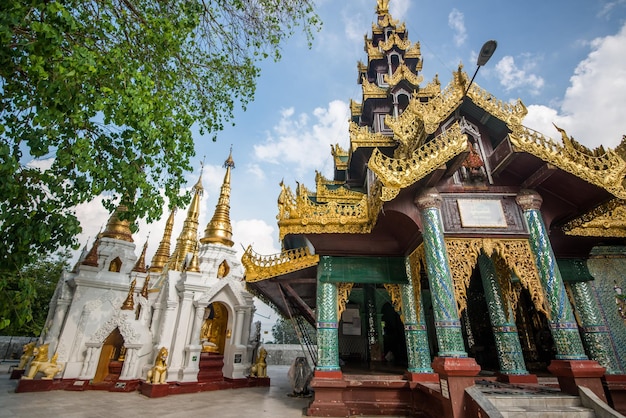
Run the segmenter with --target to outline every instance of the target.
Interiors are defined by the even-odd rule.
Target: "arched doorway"
[[[93,383],[99,383],[105,381],[117,380],[121,372],[123,362],[124,348],[124,340],[118,328],[116,327],[105,340],[102,347],[97,368],[96,373],[93,379]]]
[[[202,350],[204,352],[220,354],[224,354],[228,320],[228,311],[225,305],[219,302],[213,302],[206,307],[205,310],[204,321],[200,333],[200,340],[203,347]]]

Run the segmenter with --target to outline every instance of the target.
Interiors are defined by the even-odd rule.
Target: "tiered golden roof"
[[[193,188],[193,195],[182,230],[177,240],[176,248],[171,256],[169,263],[169,269],[176,271],[183,271],[185,267],[185,263],[189,254],[193,252],[198,244],[198,222],[200,207],[200,201],[204,190],[201,182],[202,174]]]
[[[141,254],[132,270],[134,272],[139,272],[144,273],[148,270],[146,270],[145,260],[146,252],[148,244],[148,240],[146,240]]]
[[[164,233],[161,241],[157,250],[152,259],[149,269],[150,272],[160,273],[168,261],[170,257],[170,252],[171,238],[174,222],[174,218],[176,210],[172,210],[166,222]]]
[[[232,228],[229,215],[230,203],[230,185],[231,171],[235,166],[232,156],[232,148],[230,153],[224,164],[226,171],[216,209],[212,219],[208,224],[204,232],[204,236],[200,241],[203,243],[218,243],[229,247],[233,247],[232,234]]]

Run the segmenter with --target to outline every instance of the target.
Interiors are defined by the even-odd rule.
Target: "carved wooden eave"
[[[358,203],[363,197],[363,193],[350,190],[343,186],[344,182],[331,181],[325,178],[318,172],[316,175],[316,189],[315,200],[319,203],[327,203],[331,201],[335,201],[343,203]],[[330,188],[327,186],[338,186],[340,187]]]
[[[565,224],[562,229],[566,235],[616,238],[626,238],[626,200],[622,199],[613,199],[595,208],[581,216]]]
[[[517,150],[529,153],[540,159],[576,176],[611,193],[617,198],[626,199],[626,190],[624,186],[624,179],[626,175],[626,161],[611,149],[607,149],[603,155],[594,155],[590,152],[583,152],[572,144],[571,140],[561,144],[538,132],[518,124],[512,126],[512,132],[509,136],[511,143]]]
[[[424,120],[425,129],[428,134],[434,133],[443,121],[447,119],[461,104],[466,86],[468,83],[467,74],[460,70],[454,73],[454,78],[439,95],[434,96],[427,102],[421,102],[415,97],[411,100],[407,109]],[[520,100],[513,104],[503,102],[474,83],[465,96],[470,99],[481,109],[506,123],[512,130],[512,126],[521,124],[522,120],[527,113],[527,109]]]
[[[292,202],[294,209],[288,217],[279,217],[278,223],[279,229],[279,237],[281,241],[287,234],[310,234],[333,233],[368,233],[371,229],[371,223],[368,206],[367,195],[363,195],[360,201],[355,204],[332,201],[322,204],[313,202],[309,199],[298,199],[297,202]]]
[[[348,159],[349,155],[347,151],[342,148],[339,144],[331,145],[331,153],[334,162],[335,170],[347,170],[348,166]]]
[[[378,20],[377,24],[373,24],[373,27],[377,25],[383,29],[387,27],[393,27],[396,31],[401,33],[406,31],[406,25],[404,22],[400,25],[399,20],[393,19],[391,15],[387,14],[382,15],[384,16],[379,16],[379,20]]]
[[[398,118],[389,115],[385,116],[385,123],[394,133],[394,138],[400,145],[396,152],[396,158],[412,153],[415,149],[422,145],[426,138],[426,134],[423,121],[411,112],[403,112]]]
[[[353,118],[361,115],[362,113],[362,104],[354,101],[351,98],[350,103],[351,117]]]
[[[363,101],[373,98],[380,98],[385,99],[388,97],[388,93],[387,89],[383,89],[374,83],[370,83],[364,75],[362,78],[362,83]]]
[[[369,39],[368,40],[366,35],[365,40],[365,52],[367,53],[368,57],[368,63],[372,61],[373,60],[379,59],[383,59],[384,55],[382,51],[378,47],[373,45],[373,41]]]
[[[391,87],[394,87],[399,84],[402,80],[406,80],[410,84],[417,87],[421,84],[423,80],[423,76],[413,73],[405,63],[402,63],[396,70],[390,78],[386,73],[383,78],[386,83]]]
[[[252,283],[268,279],[311,267],[316,266],[319,262],[319,255],[312,255],[307,247],[284,251],[278,254],[263,256],[254,252],[251,246],[248,246],[242,257],[241,261],[246,273],[245,282]]]
[[[391,147],[396,145],[396,143],[392,137],[377,133],[372,132],[368,126],[360,126],[353,122],[350,121],[349,128],[351,151],[354,152],[359,148],[364,147],[368,148],[381,147]]]
[[[387,52],[391,50],[392,48],[396,47],[402,51],[405,51],[410,48],[411,44],[410,40],[408,40],[406,36],[402,38],[395,32],[390,35],[386,41],[381,41],[378,45],[383,51]]]
[[[404,57],[407,58],[421,58],[421,46],[419,41],[418,41],[405,51]],[[421,70],[422,68],[422,60],[419,61],[417,70]]]
[[[377,149],[373,152],[368,163],[369,169],[374,172],[383,185],[382,196],[382,201],[388,201],[394,198],[400,190],[409,186],[422,179],[427,175],[456,156],[469,148],[467,136],[461,132],[458,122],[452,125],[449,129],[431,141],[424,144],[409,157],[401,159],[387,157]]]
[[[431,98],[437,96],[441,94],[441,84],[437,75],[436,74],[432,81],[427,84],[423,87],[421,87],[416,91],[413,92],[413,99],[419,100],[420,97],[426,97]]]

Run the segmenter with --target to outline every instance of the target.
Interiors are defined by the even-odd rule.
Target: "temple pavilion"
[[[461,65],[443,87],[438,79],[423,81],[420,44],[410,41],[406,27],[389,14],[388,1],[378,0],[375,23],[365,41],[366,60],[357,64],[358,83],[362,86],[362,100],[350,103],[349,148],[330,147],[335,169],[332,179],[317,173],[314,190],[300,183],[294,190],[282,183],[278,201],[278,222],[282,253],[268,257],[248,248],[243,258],[248,289],[297,324],[309,323],[317,327],[317,342],[300,333],[315,372],[311,385],[316,393],[306,413],[323,416],[406,414],[421,416],[465,416],[477,408],[466,390],[482,379],[511,384],[537,384],[550,379],[564,393],[578,394],[578,386],[584,386],[623,413],[626,361],[626,311],[624,294],[626,263],[626,139],[615,149],[587,149],[557,126],[555,139],[522,125],[527,110],[522,102],[504,103],[471,81]]]

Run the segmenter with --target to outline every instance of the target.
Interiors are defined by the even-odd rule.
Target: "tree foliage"
[[[276,344],[301,344],[293,324],[290,320],[280,317],[279,317],[276,322],[272,327],[272,335]],[[315,342],[317,337],[316,329],[308,323],[305,323],[305,330],[311,340]]]
[[[123,198],[129,210],[125,216],[132,220],[145,217],[150,221],[160,218],[166,197],[172,206],[179,206],[189,197],[179,195],[194,148],[191,130],[193,124],[204,134],[214,135],[231,119],[234,108],[240,104],[243,108],[254,98],[259,61],[266,58],[280,59],[280,44],[300,26],[311,43],[313,31],[320,25],[311,0],[28,0],[0,1],[0,201],[0,269],[18,270],[42,254],[50,254],[59,247],[76,246],[75,236],[80,230],[73,207],[102,194],[109,210]]]
[[[5,335],[20,336],[39,336],[47,318],[49,304],[64,269],[68,267],[69,253],[65,252],[36,261],[24,267],[19,271],[0,275],[0,332]]]

